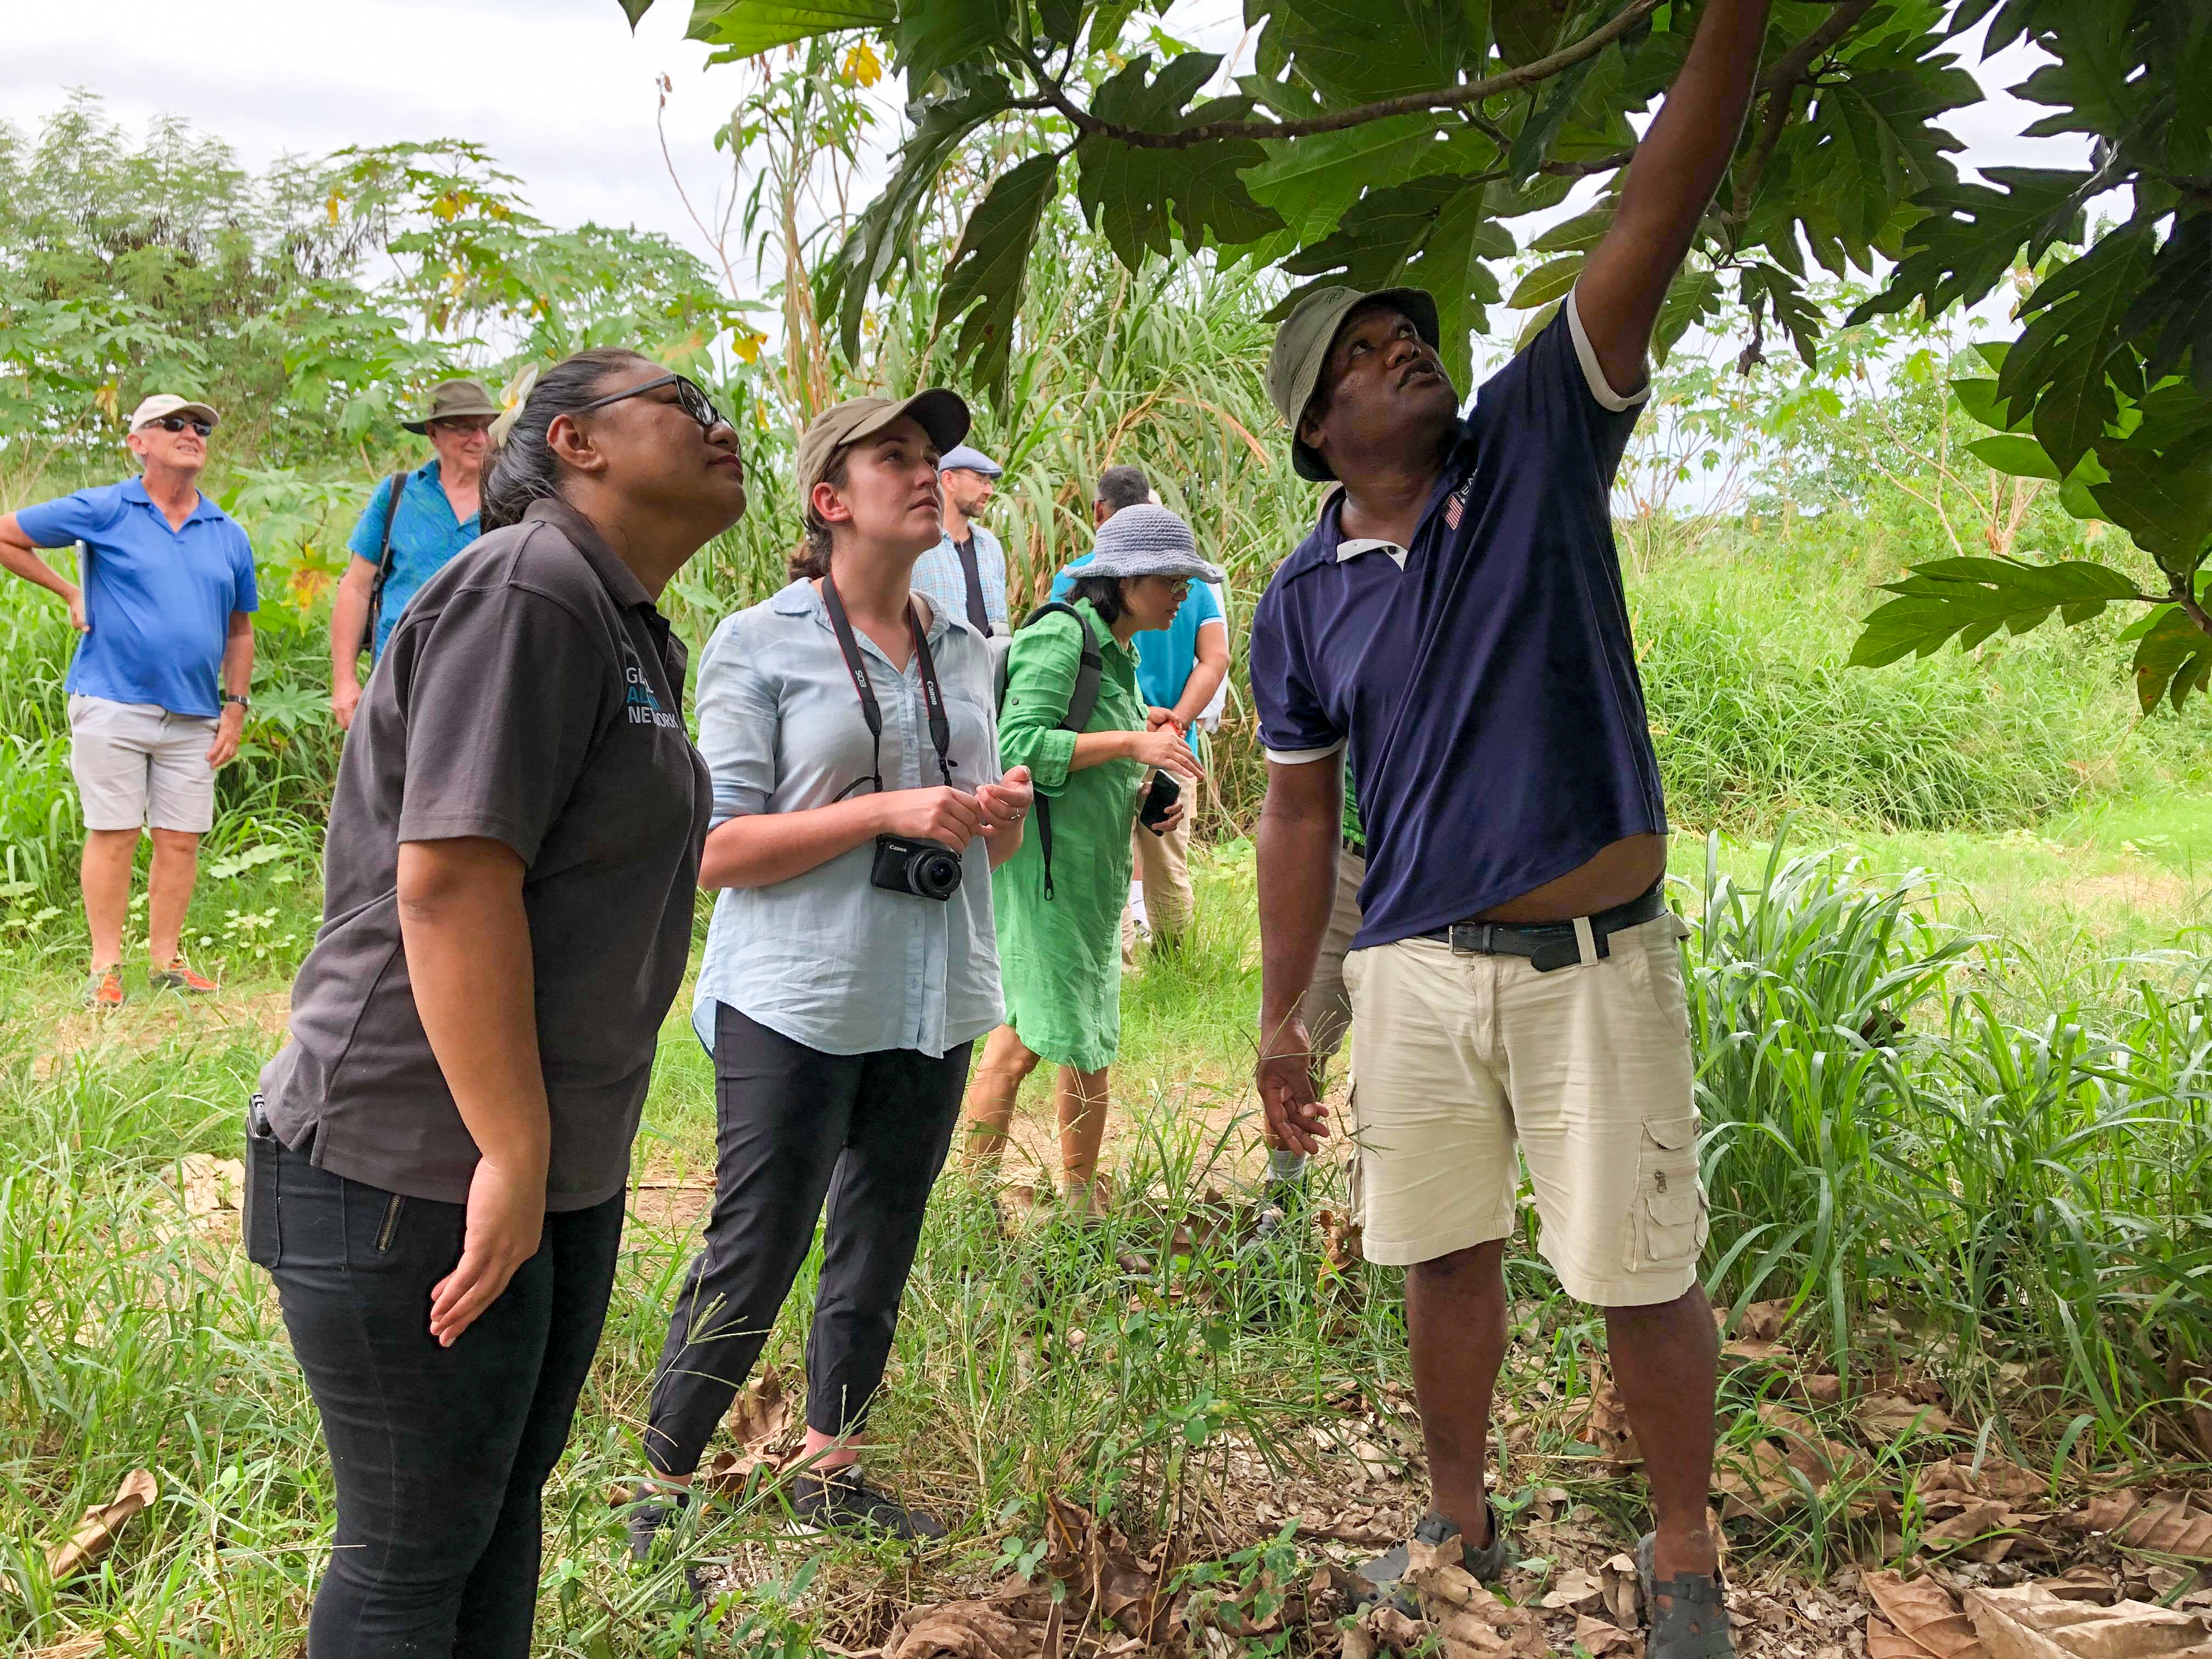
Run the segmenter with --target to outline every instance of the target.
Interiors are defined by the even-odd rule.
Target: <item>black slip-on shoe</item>
[[[858,1464],[824,1472],[803,1471],[793,1476],[787,1494],[795,1531],[850,1533],[877,1531],[908,1541],[933,1541],[948,1535],[945,1525],[927,1511],[906,1506],[867,1480]]]

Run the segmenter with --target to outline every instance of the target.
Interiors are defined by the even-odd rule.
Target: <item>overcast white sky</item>
[[[230,141],[250,167],[286,151],[315,155],[344,146],[451,136],[481,142],[522,179],[540,216],[564,227],[588,220],[662,230],[690,246],[701,246],[665,170],[655,131],[656,77],[665,71],[675,83],[665,117],[672,155],[703,211],[727,170],[710,139],[738,94],[735,69],[705,70],[706,48],[682,39],[690,0],[659,0],[634,38],[612,0],[74,0],[74,3],[9,4],[0,66],[0,115],[31,127],[79,85],[102,94],[114,117],[136,130],[156,112],[175,113]],[[1968,143],[1967,163],[2081,164],[2077,146],[2014,137],[2039,111],[2008,100],[1969,112],[1955,128]],[[1242,35],[1237,0],[1186,0],[1170,16],[1178,34],[1231,51]]]

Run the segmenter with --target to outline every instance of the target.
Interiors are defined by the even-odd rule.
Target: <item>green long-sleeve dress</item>
[[[1138,762],[1118,758],[1073,773],[1067,769],[1078,734],[1060,728],[1074,687],[1081,649],[1076,620],[1055,612],[1021,629],[1012,638],[999,736],[1002,765],[1030,767],[1036,791],[1051,803],[1054,897],[1045,898],[1042,838],[1033,816],[1019,850],[993,874],[995,926],[1006,1018],[1025,1046],[1045,1060],[1089,1072],[1107,1066],[1115,1056],[1120,1029],[1120,921],[1128,893],[1133,859],[1131,833],[1146,769]],[[1073,602],[1101,648],[1103,669],[1097,702],[1085,731],[1143,730],[1146,711],[1136,688],[1134,653],[1117,641],[1088,600]]]

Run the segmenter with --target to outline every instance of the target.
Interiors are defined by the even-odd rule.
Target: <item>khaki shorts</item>
[[[1521,1158],[1525,1159],[1540,1224],[1540,1249],[1568,1294],[1595,1306],[1663,1304],[1690,1289],[1707,1231],[1707,1207],[1698,1174],[1691,1040],[1678,942],[1688,929],[1672,914],[1609,936],[1607,956],[1540,974],[1521,957],[1456,954],[1443,942],[1417,939],[1351,952],[1345,968],[1353,1006],[1353,1205],[1369,1261],[1408,1266],[1512,1234]]]
[[[136,830],[142,827],[204,834],[213,822],[215,771],[205,758],[219,726],[217,720],[174,714],[154,704],[129,703],[73,694],[67,700],[72,740],[70,767],[79,791],[86,826],[90,830]]]

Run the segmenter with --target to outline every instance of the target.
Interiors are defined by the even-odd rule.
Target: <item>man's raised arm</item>
[[[1697,225],[1726,172],[1753,94],[1770,0],[1707,0],[1689,54],[1627,168],[1613,224],[1592,253],[1575,287],[1575,307],[1606,380],[1616,393],[1627,396],[1644,385],[1650,338],[1667,289],[1693,241]]]

